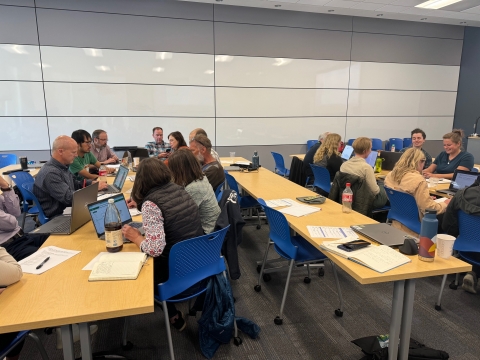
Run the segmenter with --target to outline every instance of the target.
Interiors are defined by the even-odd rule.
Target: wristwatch
[[[12,190],[12,186],[10,185],[6,188],[0,188],[3,192],[9,191]]]

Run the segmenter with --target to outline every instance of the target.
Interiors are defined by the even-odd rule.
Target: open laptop
[[[436,190],[436,192],[441,193],[447,194],[453,196],[459,190],[472,185],[477,179],[480,175],[478,172],[474,172],[461,170],[455,170],[453,177],[448,190]]]
[[[351,157],[353,152],[353,147],[349,145],[346,145],[343,151],[341,156],[344,161],[348,161]]]
[[[129,171],[127,167],[120,165],[117,172],[114,180],[113,185],[108,185],[107,189],[99,191],[98,192],[99,195],[109,194],[120,193],[123,187]]]
[[[382,170],[389,170],[389,171],[393,170],[393,169],[395,165],[403,154],[403,153],[399,152],[383,151],[381,151],[379,157],[384,159],[382,163]]]
[[[368,164],[373,168],[375,165],[378,154],[378,152],[376,151],[371,151],[368,157],[365,159],[367,163]]]
[[[353,225],[351,227],[355,232],[364,236],[367,238],[383,245],[392,246],[398,246],[403,245],[405,238],[408,237],[413,238],[405,232],[391,226],[385,223],[379,223],[377,224]],[[418,244],[418,239],[414,239]]]
[[[39,234],[43,234],[47,233],[52,234],[71,234],[90,220],[87,204],[97,201],[98,184],[96,183],[82,189],[75,191],[73,195],[71,215],[62,215],[55,217],[45,224],[29,233]]]
[[[127,205],[123,194],[117,194],[105,199],[100,200],[90,204],[87,207],[98,237],[99,238],[105,240],[105,233],[104,220],[105,214],[108,204],[108,199],[113,198],[116,206],[119,211],[122,223],[122,226],[127,224],[138,229],[143,233],[142,222],[133,222]]]

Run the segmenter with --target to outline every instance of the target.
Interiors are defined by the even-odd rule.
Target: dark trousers
[[[43,244],[49,236],[49,234],[36,234],[34,235],[30,234],[26,234],[21,237],[15,239],[4,246],[7,252],[17,261],[19,261],[29,256],[37,251]]]

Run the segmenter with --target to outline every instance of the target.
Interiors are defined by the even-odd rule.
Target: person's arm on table
[[[23,274],[21,267],[13,257],[7,253],[7,251],[2,247],[0,247],[0,286],[7,286],[12,284],[20,280]]]
[[[15,193],[9,186],[5,179],[0,175],[0,189],[4,192],[0,197],[0,210],[2,210],[10,216],[16,217],[21,215],[21,209],[20,209],[18,196]],[[15,218],[15,223],[17,222]]]
[[[438,203],[433,200],[429,192],[427,183],[423,180],[417,187],[414,194],[415,199],[418,207],[421,212],[424,213],[426,209],[434,209],[437,211],[437,215],[443,213],[447,207],[447,206],[451,199],[448,199],[444,202]]]

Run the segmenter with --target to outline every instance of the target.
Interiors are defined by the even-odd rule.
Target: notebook
[[[381,151],[379,157],[383,159],[382,166],[382,170],[393,170],[393,169],[395,165],[403,154],[403,153],[399,152],[383,151]]]
[[[141,252],[120,252],[118,253],[111,253],[102,255],[93,267],[89,277],[89,281],[97,281],[128,280],[135,280],[138,276],[147,258],[147,255]]]
[[[472,185],[477,179],[480,175],[478,172],[474,172],[462,170],[455,170],[453,177],[448,190],[435,190],[439,193],[444,193],[452,196],[459,190]]]
[[[42,234],[48,233],[51,234],[71,234],[90,220],[89,213],[87,209],[87,204],[97,201],[98,184],[96,183],[82,189],[75,191],[73,195],[71,215],[62,215],[55,217],[45,224],[29,233]]]
[[[127,167],[126,167],[122,165],[119,167],[114,180],[113,185],[108,185],[107,189],[99,191],[98,192],[99,195],[108,194],[120,193],[123,187],[129,171]]]
[[[376,151],[371,151],[368,157],[365,159],[368,164],[373,168],[375,165],[378,154],[378,152]]]
[[[379,223],[377,224],[353,225],[351,227],[355,232],[364,236],[371,240],[372,240],[383,245],[392,246],[398,246],[403,245],[405,238],[408,234],[385,223]]]
[[[142,222],[133,222],[127,205],[123,194],[118,194],[92,203],[87,206],[88,210],[96,231],[98,238],[104,240],[105,238],[105,233],[104,220],[105,214],[108,204],[108,199],[113,198],[116,206],[119,211],[121,220],[123,225],[127,224],[140,230],[141,233],[143,233],[143,226]]]
[[[351,158],[353,151],[353,147],[349,145],[346,145],[342,153],[341,157],[346,161],[347,161]]]

